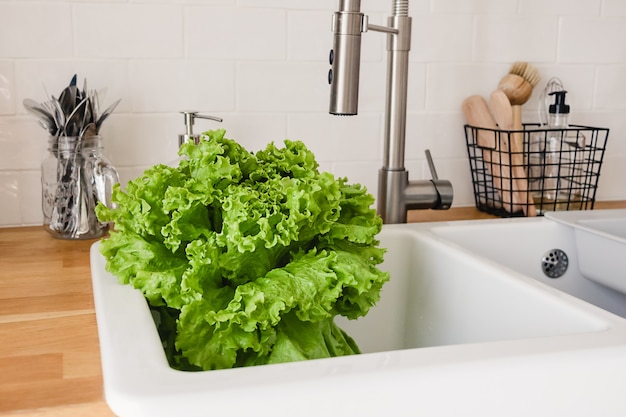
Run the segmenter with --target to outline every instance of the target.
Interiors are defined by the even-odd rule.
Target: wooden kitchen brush
[[[512,107],[513,117],[511,129],[517,132],[511,134],[510,146],[512,163],[516,166],[523,167],[523,154],[524,150],[523,141],[522,106],[528,101],[532,94],[533,89],[540,80],[540,76],[539,72],[533,65],[526,62],[515,62],[511,67],[508,74],[503,77],[497,87],[504,92],[508,98]],[[525,194],[522,199],[527,210],[524,210],[527,216],[536,216],[536,211],[532,197],[528,191],[528,181],[526,172],[523,176],[515,175],[515,180],[518,184],[518,189]],[[523,171],[520,169],[514,171],[521,172]]]
[[[533,65],[526,62],[515,62],[511,67],[508,74],[504,76],[500,82],[498,87],[506,93],[510,101],[512,106],[521,106],[527,102],[531,95],[534,87],[536,86],[540,79],[540,75],[538,71]]]

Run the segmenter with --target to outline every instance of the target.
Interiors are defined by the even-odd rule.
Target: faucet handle
[[[439,180],[438,175],[429,149],[426,149],[425,152],[426,158],[433,180]]]
[[[426,158],[432,178],[431,182],[434,186],[437,196],[437,203],[433,209],[448,209],[451,207],[453,199],[453,189],[450,181],[446,180],[440,180],[439,178],[429,149],[426,149],[425,152]]]
[[[198,139],[197,135],[193,135],[193,126],[196,118],[206,119],[221,122],[223,121],[223,119],[215,116],[206,115],[202,115],[195,111],[181,111],[180,113],[184,115],[185,130],[185,134],[179,135],[179,146],[186,142],[191,138],[192,138],[197,145]]]

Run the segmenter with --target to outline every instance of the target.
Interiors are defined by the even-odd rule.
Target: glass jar
[[[65,239],[91,239],[101,237],[108,231],[109,224],[98,221],[95,212],[95,207],[100,202],[111,208],[111,194],[113,185],[119,181],[118,172],[102,154],[102,140],[100,136],[81,137],[51,136],[49,140],[48,155],[42,163],[42,206],[44,221],[44,228],[56,238]]]

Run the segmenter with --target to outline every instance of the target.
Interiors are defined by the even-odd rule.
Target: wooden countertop
[[[0,229],[0,341],[0,416],[80,416],[109,417],[114,416],[103,400],[102,377],[90,273],[89,248],[94,241],[67,241],[54,239],[41,227]]]
[[[92,291],[89,258],[89,249],[94,241],[67,241],[54,239],[40,227],[0,228],[0,341],[0,416],[59,417],[114,417],[104,401],[98,337]],[[473,207],[464,207],[441,211],[415,211],[409,213],[409,222],[464,220],[495,217],[478,211]],[[626,201],[596,203],[596,209],[626,207]]]

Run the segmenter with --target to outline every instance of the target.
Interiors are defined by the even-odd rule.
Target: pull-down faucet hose
[[[395,16],[408,16],[409,5],[409,1],[407,0],[394,0],[392,6],[393,6],[392,15]]]

